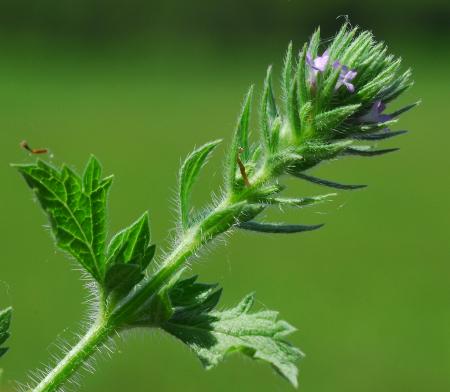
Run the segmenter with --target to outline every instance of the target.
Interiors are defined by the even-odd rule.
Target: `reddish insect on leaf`
[[[42,148],[39,149],[33,148],[30,147],[27,141],[26,142],[25,140],[20,143],[20,146],[24,149],[28,151],[32,154],[36,154],[36,155],[40,154],[44,154],[48,153],[48,149]]]

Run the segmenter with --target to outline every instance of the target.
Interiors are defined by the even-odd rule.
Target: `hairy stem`
[[[135,291],[123,301],[115,306],[110,313],[102,310],[106,307],[104,303],[100,304],[98,320],[47,376],[38,385],[32,392],[50,392],[55,391],[77,371],[104,343],[113,332],[125,327],[136,312],[152,298],[188,260],[198,250],[219,235],[229,230],[237,220],[239,214],[227,213],[231,206],[246,202],[251,198],[252,192],[271,179],[273,171],[264,166],[251,177],[252,188],[244,188],[236,194],[231,194],[211,211],[203,220],[187,231],[181,236],[177,246],[167,255],[160,268],[155,274],[151,276]]]
[[[56,367],[50,371],[47,375],[33,390],[33,392],[50,392],[58,390],[66,381],[72,377],[77,370],[97,351],[105,342],[108,338],[112,329],[110,328],[105,320],[97,320],[81,339],[67,354],[62,360],[60,360]]]

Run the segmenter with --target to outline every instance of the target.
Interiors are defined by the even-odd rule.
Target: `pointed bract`
[[[191,223],[190,208],[190,197],[192,188],[202,168],[205,164],[210,154],[221,141],[222,140],[217,140],[204,145],[192,152],[186,159],[180,169],[179,182],[179,201],[181,224],[184,229],[188,229]]]
[[[286,234],[297,233],[308,231],[316,230],[322,227],[324,224],[312,225],[284,224],[280,223],[263,223],[251,221],[249,222],[244,222],[239,224],[238,227],[242,229],[264,233]]]
[[[236,189],[236,178],[238,154],[242,152],[241,156],[245,162],[250,155],[249,146],[249,126],[251,106],[253,98],[253,86],[251,86],[245,98],[240,116],[239,117],[229,154],[229,162],[227,182],[229,190],[233,190]]]

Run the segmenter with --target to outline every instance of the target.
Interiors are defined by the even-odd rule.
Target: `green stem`
[[[105,320],[98,320],[87,332],[81,339],[67,354],[58,364],[54,369],[50,371],[47,375],[33,390],[33,392],[50,392],[58,390],[73,375],[105,342],[108,338],[111,332],[111,330]]]
[[[120,303],[109,313],[105,311],[105,303],[100,304],[98,320],[47,376],[46,376],[32,392],[54,392],[79,369],[104,343],[113,332],[125,326],[133,316],[137,312],[149,301],[154,294],[158,292],[198,249],[229,229],[234,223],[237,216],[226,215],[230,207],[249,200],[253,191],[270,179],[273,172],[265,167],[253,175],[251,188],[245,188],[238,194],[231,195],[221,203],[201,222],[184,233],[179,242],[178,246],[167,256],[159,270],[145,281],[135,292]]]
[[[128,319],[130,315],[151,299],[152,295],[159,291],[169,280],[200,247],[211,241],[216,237],[229,229],[232,224],[227,225],[227,222],[233,221],[236,217],[231,218],[223,213],[232,205],[247,200],[253,191],[269,180],[272,176],[273,171],[264,165],[259,172],[255,173],[251,180],[252,185],[251,189],[245,188],[238,194],[231,195],[216,207],[204,220],[188,231],[185,234],[181,239],[178,246],[170,253],[164,261],[160,269],[135,292],[132,296],[127,298],[123,303],[119,304],[111,316],[111,319],[115,325],[120,325]],[[211,228],[204,225],[205,222],[214,222],[216,226],[223,229],[215,231]]]

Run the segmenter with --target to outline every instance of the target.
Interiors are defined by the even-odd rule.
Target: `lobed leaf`
[[[104,252],[106,236],[106,210],[107,194],[112,182],[112,177],[101,178],[102,169],[96,158],[92,156],[89,161],[82,179],[65,165],[59,170],[40,160],[32,164],[15,165],[30,187],[34,190],[38,200],[50,220],[52,231],[56,239],[58,247],[72,255],[97,281],[101,282],[103,274],[104,262]]]
[[[91,275],[98,282],[108,295],[114,292],[115,295],[124,296],[139,282],[143,279],[145,270],[155,254],[155,246],[150,244],[150,232],[147,213],[145,213],[134,223],[114,236],[106,250],[105,244],[107,232],[106,211],[107,193],[112,181],[112,177],[102,178],[102,168],[95,157],[91,157],[81,178],[65,165],[59,170],[40,160],[33,164],[15,165],[24,177],[28,184],[35,192],[38,200],[48,216],[58,246],[73,256]]]
[[[278,312],[265,310],[252,313],[251,309],[254,303],[254,294],[248,295],[236,307],[223,311],[214,310],[220,298],[221,290],[214,285],[205,285],[194,282],[196,278],[190,278],[179,283],[169,290],[169,297],[173,307],[173,315],[165,322],[160,325],[164,330],[179,339],[195,352],[204,366],[209,369],[220,363],[228,354],[239,352],[253,359],[261,360],[270,364],[296,387],[298,370],[295,364],[304,354],[283,339],[295,330],[291,325],[284,321],[278,319]]]

